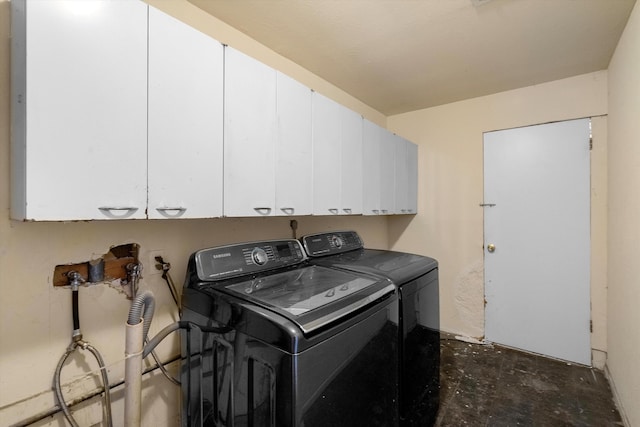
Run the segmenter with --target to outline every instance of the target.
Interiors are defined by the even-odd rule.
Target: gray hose
[[[146,291],[136,296],[132,302],[129,312],[127,323],[132,326],[139,324],[141,317],[144,323],[143,328],[143,340],[146,339],[153,316],[155,305],[155,300],[152,291]]]
[[[100,368],[102,380],[104,385],[105,395],[106,421],[106,425],[109,427],[113,426],[112,420],[110,392],[109,383],[105,364],[98,350],[89,344],[85,344],[82,348],[90,351],[94,356],[98,362]]]
[[[153,351],[158,344],[171,333],[181,328],[181,322],[175,322],[165,327],[144,346],[143,359],[147,357],[151,351]]]
[[[80,427],[72,415],[69,408],[64,399],[61,387],[61,373],[63,366],[70,354],[74,352],[79,347],[90,351],[94,356],[97,361],[101,371],[101,376],[104,388],[105,400],[106,426],[113,427],[112,418],[110,392],[109,382],[104,362],[98,350],[89,344],[83,341],[78,341],[72,343],[58,362],[54,376],[54,389],[56,398],[67,420],[72,427]]]
[[[73,417],[64,399],[61,388],[61,380],[60,382],[61,372],[62,368],[68,357],[76,348],[76,343],[73,343],[66,351],[59,361],[55,371],[54,378],[54,389],[55,393],[58,403],[70,425],[73,427],[79,427],[79,426]]]

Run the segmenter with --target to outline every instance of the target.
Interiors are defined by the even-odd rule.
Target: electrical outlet
[[[156,259],[156,257],[161,257],[164,259],[164,250],[152,250],[148,252],[147,264],[144,269],[144,273],[148,275],[162,275],[162,269],[159,262]],[[167,262],[166,259],[163,261]]]

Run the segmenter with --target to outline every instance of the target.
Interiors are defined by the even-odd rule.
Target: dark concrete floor
[[[571,364],[495,345],[479,345],[458,341],[452,337],[441,340],[441,383],[440,406],[436,426],[568,426],[622,426],[621,417],[614,403],[610,387],[602,371],[578,365]]]

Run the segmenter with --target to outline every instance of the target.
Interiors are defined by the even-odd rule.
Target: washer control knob
[[[340,249],[343,245],[343,240],[338,236],[332,236],[331,240],[335,248]]]
[[[255,248],[254,248],[251,254],[252,261],[257,265],[263,266],[268,260],[268,257],[266,252],[262,249],[258,247],[257,247]]]

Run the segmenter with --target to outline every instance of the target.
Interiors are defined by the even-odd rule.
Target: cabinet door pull
[[[254,207],[254,210],[261,215],[267,216],[268,215],[271,213],[271,208],[269,207]]]
[[[291,207],[284,207],[280,208],[282,212],[288,215],[293,215],[295,211],[295,208]]]
[[[129,206],[103,206],[98,208],[104,215],[110,218],[126,218],[134,213],[139,209],[137,207]]]
[[[338,214],[339,212],[340,211],[336,208],[329,208],[328,211],[333,214]]]
[[[346,214],[350,214],[352,213],[352,209],[350,208],[343,208],[343,210]]]
[[[178,217],[182,215],[186,210],[186,208],[184,207],[173,207],[166,206],[162,207],[157,207],[156,210],[160,212],[163,215],[167,217]]]
[[[377,215],[377,213],[378,215],[380,211],[377,209],[372,210],[373,213]]]
[[[382,212],[382,214],[387,214],[388,210],[384,209],[380,212]]]

